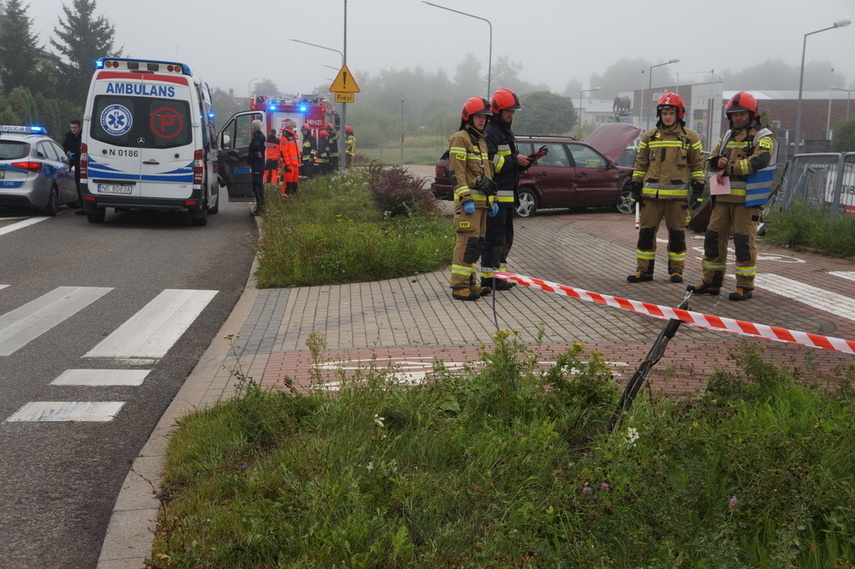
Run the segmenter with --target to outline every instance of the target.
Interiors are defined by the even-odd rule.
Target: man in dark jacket
[[[495,172],[493,180],[497,185],[498,214],[487,218],[485,239],[481,260],[481,287],[499,291],[508,290],[514,287],[516,283],[494,279],[494,270],[506,270],[507,257],[513,243],[514,233],[513,221],[515,201],[521,172],[529,165],[528,157],[518,153],[515,138],[511,128],[512,119],[516,111],[522,109],[518,97],[510,89],[499,89],[494,94],[490,103],[494,119],[488,123],[485,130],[489,158],[493,163]]]
[[[266,138],[263,132],[262,120],[254,120],[251,125],[251,130],[252,134],[249,146],[248,159],[251,169],[252,183],[252,187],[256,201],[256,208],[250,214],[256,216],[263,213],[265,199],[264,176],[266,157]]]
[[[76,186],[78,195],[78,200],[76,207],[82,207],[82,197],[80,189],[80,154],[82,130],[81,127],[81,121],[77,119],[70,120],[70,131],[65,134],[63,142],[63,148],[69,159],[69,167],[74,169]],[[84,213],[81,208],[77,213],[82,215]]]

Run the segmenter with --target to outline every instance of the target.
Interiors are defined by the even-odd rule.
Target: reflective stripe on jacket
[[[485,175],[492,179],[493,175],[493,165],[488,156],[487,146],[485,140],[485,133],[479,131],[470,125],[456,133],[449,138],[449,166],[456,179],[454,194],[455,199],[460,201],[473,200],[478,208],[490,209],[492,201],[486,194],[478,189],[476,179],[480,175]]]
[[[770,194],[775,165],[775,140],[771,131],[756,124],[756,119],[751,126],[736,131],[728,130],[710,155],[704,162],[705,170],[716,173],[720,170],[713,166],[712,160],[727,154],[728,163],[724,170],[729,179],[731,190],[729,194],[717,195],[716,200],[725,203],[743,203],[748,207],[765,204]],[[746,197],[749,190],[751,195]]]
[[[702,147],[698,134],[677,123],[671,127],[658,126],[644,133],[638,147],[638,153],[632,176],[633,181],[643,181],[642,196],[647,199],[675,199],[684,200],[688,198],[689,184],[693,179],[704,183]]]

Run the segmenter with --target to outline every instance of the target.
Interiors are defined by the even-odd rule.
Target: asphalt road
[[[254,227],[246,203],[228,203],[224,194],[219,214],[210,217],[207,227],[193,227],[185,218],[172,214],[109,211],[104,225],[93,225],[64,207],[55,219],[16,217],[0,212],[0,492],[0,565],[5,569],[94,569],[115,499],[131,464],[159,419],[234,306],[246,282],[253,256]],[[180,317],[161,321],[169,313]]]

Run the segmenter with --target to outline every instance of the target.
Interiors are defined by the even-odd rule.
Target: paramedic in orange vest
[[[736,289],[728,295],[730,300],[740,301],[752,298],[757,264],[756,232],[761,211],[770,194],[775,161],[775,141],[772,131],[761,126],[757,100],[749,93],[742,91],[737,93],[728,101],[725,112],[729,120],[730,127],[704,163],[706,170],[715,174],[719,182],[729,181],[729,193],[711,195],[713,206],[704,241],[704,255],[702,260],[703,280],[700,284],[686,287],[695,295],[719,295],[725,274],[729,239],[732,234],[736,261],[735,265]]]
[[[271,129],[266,141],[266,153],[265,176],[265,182],[270,183],[277,183],[279,178],[280,160],[280,144],[279,139],[276,135],[275,129]]]

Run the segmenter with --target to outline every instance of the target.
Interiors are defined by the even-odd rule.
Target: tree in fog
[[[3,93],[7,94],[17,87],[25,87],[35,92],[43,87],[45,75],[41,70],[40,62],[41,48],[38,44],[37,36],[32,31],[32,20],[26,15],[30,5],[23,5],[21,0],[7,0],[5,10],[5,17],[0,22],[0,84]]]
[[[832,143],[832,151],[837,152],[855,152],[855,116],[840,124],[834,131],[834,137]]]
[[[576,111],[570,98],[544,91],[540,91],[521,95],[520,101],[524,111],[514,117],[514,131],[518,134],[553,135],[570,133],[576,120]]]
[[[50,42],[62,58],[59,64],[59,91],[63,97],[82,104],[85,100],[96,60],[102,57],[116,57],[121,55],[121,49],[114,51],[115,28],[105,16],[96,14],[96,0],[72,0],[72,8],[63,3],[62,8],[64,16],[60,20],[58,27],[54,28],[55,39],[51,37]]]
[[[473,54],[469,53],[457,67],[453,82],[453,86],[458,93],[465,93],[464,98],[476,96],[490,97],[486,92],[486,77],[481,75],[481,65],[479,61]]]

